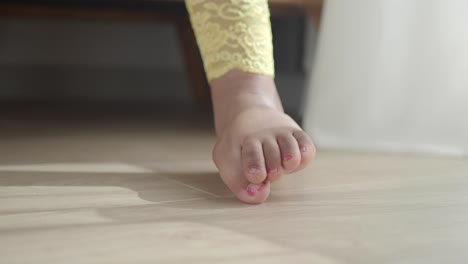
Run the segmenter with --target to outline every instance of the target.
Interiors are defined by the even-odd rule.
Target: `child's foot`
[[[315,149],[311,140],[302,130],[293,119],[284,113],[272,77],[246,73],[238,71],[233,71],[211,83],[213,99],[217,137],[217,143],[213,152],[213,159],[220,172],[221,178],[239,200],[248,203],[263,203],[267,198],[270,191],[270,181],[276,180],[285,174],[302,169],[311,161],[315,153]]]

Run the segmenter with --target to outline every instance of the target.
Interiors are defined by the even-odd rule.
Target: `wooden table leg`
[[[321,16],[321,11],[313,11],[308,13],[308,16],[312,23],[316,31],[318,32],[320,28]]]
[[[203,63],[201,56],[192,27],[188,18],[184,19],[180,19],[177,23],[177,28],[179,39],[183,52],[187,73],[190,83],[195,104],[202,107],[206,107],[211,106],[211,97],[209,85],[205,73]]]

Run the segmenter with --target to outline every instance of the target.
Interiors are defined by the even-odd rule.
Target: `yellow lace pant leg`
[[[247,72],[274,76],[274,69],[272,35],[270,21],[270,15],[268,5],[268,0],[186,0],[186,5],[189,12],[191,21],[203,59],[206,73],[209,81],[220,77],[231,70],[238,69]]]

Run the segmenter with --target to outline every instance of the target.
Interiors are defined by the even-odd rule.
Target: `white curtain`
[[[319,147],[367,150],[374,150],[462,155],[468,155],[468,0],[328,0],[325,6],[315,63],[306,102],[305,127]]]

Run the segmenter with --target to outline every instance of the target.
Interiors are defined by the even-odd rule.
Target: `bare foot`
[[[282,175],[302,169],[312,160],[315,154],[315,148],[311,140],[293,119],[284,113],[272,77],[246,73],[239,71],[232,71],[211,83],[216,125],[217,142],[213,152],[213,159],[220,172],[221,178],[238,199],[244,202],[257,204],[265,201],[270,193],[270,182],[279,179]]]

